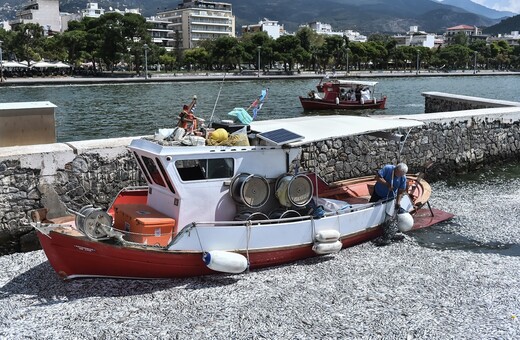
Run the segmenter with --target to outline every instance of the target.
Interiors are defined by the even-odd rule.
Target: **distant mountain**
[[[499,23],[497,24],[484,29],[482,33],[489,34],[509,34],[513,31],[519,31],[520,29],[520,15],[516,15],[516,16],[503,20]]]
[[[517,15],[517,13],[510,12],[506,11],[498,11],[476,3],[470,0],[438,0],[440,3],[457,7],[461,8],[469,12],[482,16],[493,19],[502,19],[507,17],[511,17]]]
[[[460,24],[473,25],[481,27],[494,25],[499,21],[487,17],[466,11],[460,8],[437,2],[433,0],[299,0],[295,1],[279,0],[219,0],[225,2],[232,3],[237,25],[237,33],[242,25],[253,24],[265,18],[279,21],[288,31],[296,31],[301,24],[316,21],[331,24],[334,30],[354,29],[364,34],[379,33],[396,33],[408,31],[410,26],[418,26],[422,30],[439,33],[444,32],[446,28]],[[126,8],[140,8],[145,16],[155,15],[159,11],[175,8],[182,1],[162,0],[97,0],[98,4],[105,9],[112,7],[122,10]],[[60,9],[65,12],[76,12],[86,7],[87,0],[60,0]],[[6,13],[1,11],[7,2],[12,7],[19,7],[27,0],[0,0],[0,18]],[[13,13],[9,18],[15,18]]]

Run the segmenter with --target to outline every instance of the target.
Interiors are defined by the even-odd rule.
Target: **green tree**
[[[301,53],[298,48],[301,48],[299,40],[297,37],[289,35],[285,35],[280,37],[276,40],[275,49],[278,59],[282,61],[284,65],[284,69],[286,72],[293,69],[293,65],[297,58],[299,53]]]
[[[15,27],[13,37],[10,42],[11,46],[10,47],[18,59],[30,62],[30,60],[40,60],[41,56],[39,53],[43,44],[43,29],[40,25],[32,23],[20,24]]]

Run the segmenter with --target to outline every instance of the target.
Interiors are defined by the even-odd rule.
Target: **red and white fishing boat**
[[[239,273],[249,269],[273,266],[324,254],[334,253],[343,248],[373,239],[381,234],[381,226],[395,211],[394,200],[367,203],[374,180],[373,176],[328,184],[312,173],[293,173],[291,164],[299,158],[302,144],[343,136],[354,136],[403,129],[407,130],[423,124],[417,121],[345,116],[326,116],[328,129],[315,129],[315,117],[251,122],[249,138],[250,146],[195,146],[165,145],[152,140],[135,139],[129,147],[148,183],[146,187],[128,188],[121,191],[107,211],[90,207],[81,208],[73,221],[53,224],[34,223],[39,239],[52,267],[64,279],[83,277],[156,278],[199,276],[219,272]],[[452,217],[452,214],[429,208],[430,187],[424,180],[411,176],[409,180],[409,195],[401,199],[401,207],[414,216],[414,228],[426,227]],[[290,127],[290,131],[278,128],[281,126]]]
[[[386,101],[386,96],[375,94],[375,87],[378,82],[342,80],[335,79],[320,82],[317,86],[318,93],[313,90],[309,92],[307,97],[300,96],[299,99],[304,110],[351,110],[374,109],[385,109]]]

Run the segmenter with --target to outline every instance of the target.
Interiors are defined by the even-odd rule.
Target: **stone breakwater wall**
[[[31,211],[44,207],[49,209],[49,217],[64,216],[68,208],[77,210],[88,204],[107,209],[112,200],[123,187],[146,184],[127,148],[132,138],[115,139],[28,146],[0,148],[0,254],[34,249],[38,245],[31,227],[27,225],[31,218]],[[401,161],[407,162],[412,173],[422,170],[423,164],[432,160],[435,164],[429,169],[426,178],[431,180],[458,172],[466,172],[485,165],[503,161],[518,161],[520,157],[520,107],[501,107],[497,108],[425,114],[409,116],[384,116],[380,119],[396,119],[405,118],[423,121],[424,125],[408,131],[393,131],[406,135],[407,139],[401,151]],[[304,146],[298,165],[301,170],[315,171],[328,182],[366,175],[371,175],[384,164],[398,162],[400,143],[371,136],[361,136],[329,140]]]
[[[516,102],[490,99],[469,96],[449,94],[440,92],[423,92],[422,94],[425,98],[425,113],[446,112],[489,108],[508,107],[520,107],[520,103]]]

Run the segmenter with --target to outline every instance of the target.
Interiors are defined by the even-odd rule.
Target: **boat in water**
[[[395,199],[388,199],[373,203],[368,202],[375,180],[373,176],[328,183],[312,172],[299,172],[294,163],[298,161],[304,144],[340,137],[376,134],[380,137],[389,131],[409,130],[424,123],[403,119],[379,119],[351,116],[326,116],[328,129],[315,129],[315,116],[266,121],[254,121],[241,127],[223,124],[209,136],[186,136],[180,141],[155,140],[151,138],[136,139],[128,146],[147,182],[147,186],[126,188],[121,191],[107,210],[86,206],[65,221],[46,221],[42,213],[34,224],[43,249],[53,268],[63,279],[88,277],[145,278],[189,277],[219,273],[240,273],[248,270],[279,265],[315,256],[335,253],[344,248],[374,239],[381,235],[381,225],[396,214]],[[419,176],[408,176],[408,194],[401,199],[400,206],[413,220],[413,228],[427,227],[450,218],[451,214],[430,207],[428,202],[432,188]],[[232,144],[208,140],[217,137]],[[408,229],[412,227],[408,219]]]
[[[375,87],[378,83],[377,82],[344,80],[336,79],[321,81],[317,86],[317,91],[313,90],[308,93],[307,97],[300,96],[299,99],[304,110],[344,110],[385,109],[386,101],[386,96],[375,93]]]

